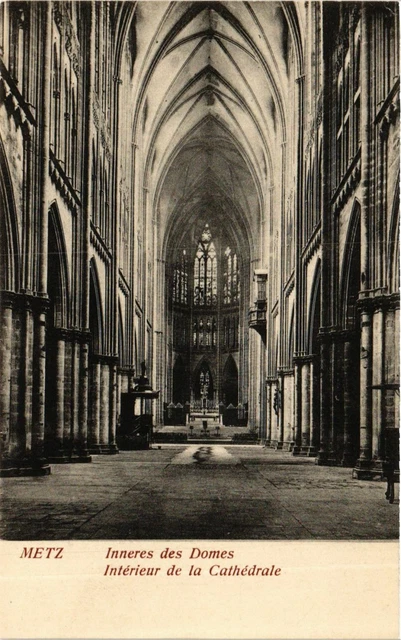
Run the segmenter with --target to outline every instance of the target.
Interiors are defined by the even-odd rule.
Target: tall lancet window
[[[223,298],[224,304],[238,304],[240,291],[240,282],[239,275],[237,254],[232,252],[231,248],[227,247],[224,254],[224,267],[223,290]]]
[[[181,255],[180,260],[176,265],[174,269],[173,286],[173,302],[180,304],[188,304],[188,273],[187,254],[185,248]]]
[[[217,259],[215,246],[212,240],[211,232],[208,224],[206,224],[197,248],[194,264],[194,306],[210,306],[217,304]]]

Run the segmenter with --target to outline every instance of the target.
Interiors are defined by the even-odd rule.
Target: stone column
[[[0,358],[1,365],[0,370],[0,427],[2,434],[5,434],[8,442],[9,435],[10,419],[10,405],[11,383],[11,361],[12,339],[12,310],[11,303],[8,307],[2,296],[0,306],[1,321]]]
[[[65,462],[64,439],[65,417],[64,408],[65,396],[64,392],[65,378],[65,340],[60,331],[58,331],[56,337],[54,348],[55,348],[55,376],[56,380],[54,404],[55,408],[55,422],[52,426],[52,432],[46,435],[50,442],[46,442],[46,449],[50,462]]]
[[[371,466],[372,446],[372,428],[371,417],[372,403],[371,376],[372,372],[371,361],[372,355],[371,351],[372,323],[369,295],[372,284],[372,277],[370,259],[371,248],[370,237],[370,227],[373,213],[371,199],[371,182],[373,178],[372,163],[373,155],[372,151],[371,122],[371,96],[370,92],[371,78],[371,61],[372,49],[371,44],[370,11],[368,6],[363,4],[361,18],[361,163],[361,222],[360,247],[361,275],[359,301],[361,309],[360,397],[360,455],[353,472],[353,477],[361,478],[369,474],[367,469]]]
[[[39,300],[39,307],[34,319],[33,373],[32,422],[31,453],[31,462],[33,472],[41,475],[46,475],[50,473],[50,468],[44,456],[44,438],[45,416],[45,388],[46,366],[46,314],[47,306],[45,300]]]
[[[310,362],[304,362],[302,366],[301,375],[301,412],[302,434],[302,451],[306,452],[310,445],[310,429],[311,425],[310,414]]]
[[[154,330],[154,337],[155,344],[154,355],[154,367],[156,383],[155,388],[160,391],[159,399],[156,400],[155,405],[155,425],[161,425],[163,422],[163,372],[164,360],[162,355],[164,350],[162,348],[164,337],[162,330]],[[161,268],[158,265],[159,273]],[[163,309],[162,305],[159,306]]]
[[[347,333],[344,333],[343,360],[343,409],[344,431],[344,445],[342,463],[341,461],[342,466],[350,466],[354,464],[352,438],[352,430],[354,426],[352,422],[353,417],[352,404],[355,399],[351,397],[350,388],[351,390],[351,359],[352,355],[351,338],[351,334]]]
[[[18,456],[31,456],[33,412],[33,393],[34,377],[33,372],[35,359],[34,352],[34,319],[32,307],[28,297],[20,298],[20,309],[18,310],[21,315],[22,330],[20,334],[20,339],[24,362],[21,362],[22,369],[23,391],[23,407],[18,406],[15,417],[15,431],[11,435],[10,443],[11,451],[16,451]]]
[[[276,445],[277,450],[281,450],[283,448],[284,438],[284,430],[283,417],[284,413],[283,409],[284,395],[284,391],[283,378],[279,373],[278,382],[279,404],[278,410],[277,423],[277,447]]]
[[[249,334],[250,347],[248,355],[249,367],[249,371],[253,372],[255,376],[249,386],[248,411],[248,419],[250,428],[258,425],[258,420],[260,416],[260,387],[259,383],[260,377],[260,340],[255,331],[250,331]]]
[[[80,444],[79,439],[79,405],[80,379],[79,372],[80,366],[79,345],[74,337],[71,342],[71,434],[70,432],[71,441],[70,456],[76,460],[79,455]]]
[[[271,443],[271,447],[277,450],[282,448],[281,417],[281,390],[279,382],[279,379],[274,379],[270,381],[271,387],[271,403],[270,407],[271,425],[272,432]]]
[[[329,452],[330,426],[331,422],[330,417],[330,360],[329,356],[330,352],[329,336],[323,333],[320,336],[320,356],[321,360],[320,367],[320,395],[321,399],[320,408],[320,448],[316,460],[316,464],[321,465],[327,464],[329,459]]]
[[[374,310],[372,321],[372,459],[379,462],[383,449],[384,439],[385,417],[384,406],[385,390],[384,386],[385,382],[384,372],[385,332],[385,312],[380,308]]]
[[[372,352],[372,314],[370,310],[364,309],[361,315],[361,327],[362,325],[361,338],[360,385],[360,455],[353,472],[353,477],[362,478],[366,476],[367,471],[371,465],[372,461],[372,392],[371,388],[372,380],[372,368],[371,364]]]
[[[1,467],[6,467],[10,466],[7,460],[9,456],[10,432],[11,383],[11,364],[12,342],[12,302],[6,300],[3,293],[0,300],[0,316],[1,320],[0,333],[0,427],[0,435]]]
[[[338,441],[343,437],[339,423],[340,422],[339,411],[339,350],[343,346],[338,344],[338,334],[333,328],[331,332],[330,353],[330,383],[329,404],[330,410],[329,449],[330,453],[328,463],[333,466],[337,466],[340,456]],[[341,447],[342,450],[342,442]]]
[[[282,373],[282,414],[283,436],[283,450],[292,451],[293,445],[293,431],[292,427],[293,417],[293,374],[287,367]]]
[[[272,390],[272,386],[271,382],[267,381],[267,386],[266,390],[267,394],[267,418],[266,441],[266,446],[269,446],[272,440],[272,407],[273,399]]]
[[[261,352],[261,364],[260,387],[260,412],[259,435],[260,439],[262,443],[266,443],[267,429],[267,399],[266,376],[266,352],[265,345],[266,344],[262,343]]]
[[[313,384],[314,376],[314,367],[313,358],[311,358],[309,364],[309,378],[310,396],[309,409],[310,423],[309,442],[309,446],[308,455],[310,456],[314,455],[315,451],[315,444],[316,440],[315,435],[315,431],[314,416],[313,409],[315,400],[314,393],[314,388]]]
[[[117,400],[116,409],[117,419],[116,428],[116,432],[121,421],[121,395],[125,389],[126,384],[128,388],[127,381],[128,377],[126,371],[124,371],[119,367],[117,367],[117,385],[116,402]],[[117,444],[117,438],[116,442]],[[117,437],[117,433],[116,436]]]
[[[64,376],[66,385],[64,391],[64,426],[63,437],[64,449],[67,456],[71,453],[71,440],[72,408],[72,403],[71,399],[72,389],[71,382],[72,384],[72,352],[71,333],[67,336],[66,334],[64,349],[65,353]]]
[[[90,462],[91,460],[88,449],[88,381],[89,359],[89,346],[86,340],[80,344],[80,361],[79,378],[80,382],[79,387],[79,430],[78,434],[79,444],[79,458],[81,462]]]
[[[110,426],[109,441],[110,453],[115,454],[119,452],[117,447],[116,440],[116,431],[117,409],[117,363],[110,365],[109,373],[110,377]]]
[[[39,242],[37,250],[38,268],[38,281],[40,296],[47,296],[48,244],[48,218],[49,196],[48,192],[49,176],[50,123],[50,112],[51,104],[50,100],[51,82],[51,66],[53,11],[53,3],[49,2],[42,5],[42,16],[41,31],[42,51],[38,54],[43,56],[42,61],[42,86],[40,110],[39,145],[40,143],[39,154],[41,167],[39,172],[40,180],[39,184],[40,204],[38,215],[37,229]],[[43,425],[44,423],[44,405],[43,407]]]
[[[103,362],[101,363],[100,390],[100,419],[99,442],[102,453],[108,453],[109,449],[109,427],[110,413],[109,415],[110,407],[109,401],[110,387],[110,377],[109,366]]]
[[[92,378],[91,383],[92,391],[92,395],[91,418],[89,424],[88,436],[89,452],[95,454],[100,453],[100,406],[101,384],[101,365],[99,361],[97,361],[92,364]]]
[[[294,359],[294,444],[292,449],[295,456],[299,452],[301,445],[302,437],[301,426],[301,374],[300,369],[299,362]]]

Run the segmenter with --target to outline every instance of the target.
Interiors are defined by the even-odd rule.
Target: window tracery
[[[217,304],[217,255],[215,245],[213,241],[210,229],[208,224],[206,224],[197,248],[194,264],[194,306],[210,306]]]
[[[345,12],[343,30],[350,28],[351,33],[344,37],[345,45],[339,49],[337,64],[336,147],[337,175],[338,183],[346,172],[350,162],[359,148],[360,140],[360,35],[361,28],[359,19],[354,24],[350,24],[351,17]]]
[[[224,268],[223,291],[223,300],[224,304],[238,304],[239,300],[240,288],[238,261],[237,254],[232,251],[230,247],[227,247],[224,254]]]
[[[184,249],[181,255],[181,259],[176,265],[174,269],[173,282],[173,302],[184,305],[188,303],[188,270],[187,253],[185,249]]]
[[[174,348],[179,349],[190,348],[194,351],[214,351],[220,343],[222,348],[228,350],[235,350],[239,348],[238,332],[239,322],[238,306],[240,301],[240,276],[238,255],[235,248],[221,243],[221,238],[214,236],[207,222],[192,252],[188,250],[188,244],[180,253],[172,271],[172,300],[174,307]],[[183,317],[188,324],[187,343],[183,344],[181,327]],[[225,309],[223,318],[222,309]]]

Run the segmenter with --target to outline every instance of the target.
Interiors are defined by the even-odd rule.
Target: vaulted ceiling
[[[266,194],[275,180],[275,173],[281,170],[281,145],[286,137],[286,105],[289,81],[289,55],[295,55],[294,34],[299,17],[290,2],[237,2],[138,2],[135,9],[136,55],[134,74],[134,134],[145,165],[145,179],[151,195],[151,206],[156,210],[163,235],[173,235],[176,243],[187,221],[194,228],[202,226],[205,219],[212,219],[218,224],[235,229],[239,241],[252,244],[257,236],[258,223],[264,211]]]

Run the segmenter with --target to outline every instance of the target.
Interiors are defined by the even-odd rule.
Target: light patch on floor
[[[203,465],[207,464],[230,465],[234,465],[239,463],[238,458],[229,453],[226,448],[220,445],[191,445],[172,459],[171,464],[184,465],[194,464]]]

